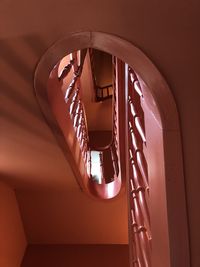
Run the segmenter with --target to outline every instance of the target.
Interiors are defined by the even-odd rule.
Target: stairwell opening
[[[132,44],[118,37],[108,34],[96,32],[83,32],[70,35],[59,41],[52,47],[46,53],[38,65],[35,76],[35,87],[38,100],[47,119],[52,124],[52,118],[44,99],[46,84],[50,71],[57,62],[66,54],[79,50],[90,48],[99,49],[111,54],[127,63],[126,70],[126,75],[128,75],[128,65],[132,68],[137,75],[137,79],[142,89],[142,96],[145,100],[144,114],[145,134],[145,140],[148,148],[144,152],[148,163],[149,189],[150,194],[148,204],[150,219],[151,234],[152,236],[150,261],[142,254],[143,262],[141,266],[189,266],[189,256],[185,197],[180,134],[178,114],[173,97],[167,84],[159,72],[148,58],[137,48]],[[131,207],[129,204],[129,237],[131,266],[135,266],[137,253],[135,252],[136,242],[133,238],[133,227],[134,221],[131,217]],[[130,202],[131,185],[130,182],[129,171],[126,172],[127,187],[129,191],[128,196],[128,201]],[[125,154],[126,162],[132,157],[131,151],[127,149]],[[130,105],[131,111],[131,101],[126,90],[125,99]],[[131,125],[127,124],[125,131],[126,136],[131,129]],[[128,105],[125,106],[126,122],[128,122]],[[141,254],[146,249],[144,241],[141,250]],[[137,152],[139,162],[142,162],[142,156]],[[127,139],[124,146],[128,147]],[[179,195],[178,201],[175,197]],[[128,163],[125,168],[128,169]]]

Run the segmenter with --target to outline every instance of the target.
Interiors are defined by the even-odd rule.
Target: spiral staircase
[[[74,52],[64,58],[55,66],[50,74],[47,89],[48,102],[62,136],[62,143],[58,140],[61,147],[64,143],[64,148],[67,152],[66,157],[71,164],[78,184],[81,190],[90,197],[99,199],[103,201],[108,201],[121,195],[125,194],[126,179],[128,183],[127,187],[129,208],[128,211],[130,238],[129,244],[130,250],[130,262],[131,266],[137,266],[146,267],[151,266],[150,254],[151,252],[151,234],[148,204],[149,187],[148,180],[147,164],[143,150],[145,149],[146,145],[144,122],[144,114],[142,106],[144,99],[138,76],[133,70],[120,60],[114,57],[112,60],[112,85],[100,87],[96,83],[94,57],[94,53],[91,48],[89,51],[85,50]],[[110,132],[110,140],[106,145],[100,146],[97,142],[103,138],[101,130],[93,131],[91,136],[87,120],[87,100],[84,92],[88,89],[84,87],[84,79],[89,79],[89,77],[82,77],[85,64],[89,65],[91,72],[93,83],[93,102],[102,104],[112,98],[109,104],[112,108],[112,122]],[[128,106],[127,119],[125,116],[125,106]],[[95,120],[100,120],[97,112]],[[126,127],[128,136],[124,137]],[[125,158],[128,154],[128,166]],[[126,90],[128,94],[127,101],[125,95]],[[112,87],[112,92],[107,88]],[[55,133],[55,128],[51,130]],[[102,93],[98,92],[102,89]]]

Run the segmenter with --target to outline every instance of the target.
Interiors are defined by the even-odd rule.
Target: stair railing
[[[120,181],[116,181],[119,173],[118,160],[116,149],[117,142],[114,137],[112,143],[106,147],[97,149],[99,152],[99,160],[100,176],[97,183],[95,178],[94,181],[91,174],[92,164],[91,149],[89,143],[88,131],[86,115],[85,111],[84,104],[81,99],[80,95],[81,89],[82,91],[80,78],[82,73],[84,59],[86,54],[86,51],[78,53],[76,52],[70,54],[70,62],[65,66],[61,72],[60,76],[58,78],[59,82],[63,80],[67,75],[67,70],[69,74],[69,69],[73,71],[73,77],[71,81],[65,90],[64,95],[65,102],[70,115],[71,123],[73,127],[76,139],[79,146],[84,163],[87,173],[91,180],[96,183],[92,187],[100,194],[106,197],[111,197],[110,193],[108,192],[110,187],[109,183],[113,182],[117,184],[116,188],[114,191],[118,192],[120,188]],[[105,151],[110,151],[111,156],[111,160],[110,164],[114,170],[112,177],[105,177],[106,170],[103,163]],[[113,101],[113,107],[116,111],[115,101]],[[97,186],[103,187],[100,190]],[[78,60],[78,54],[80,55]],[[115,122],[115,128],[117,127]],[[115,137],[115,135],[112,136]]]
[[[126,82],[127,98],[127,109],[128,151],[128,175],[127,175],[129,183],[129,213],[131,233],[130,235],[131,257],[131,266],[136,267],[136,266],[147,267],[151,267],[151,230],[148,204],[149,194],[149,187],[147,163],[144,155],[143,148],[147,145],[146,143],[144,123],[144,113],[142,107],[142,103],[144,100],[139,81],[135,72],[130,67],[126,66],[127,78]]]

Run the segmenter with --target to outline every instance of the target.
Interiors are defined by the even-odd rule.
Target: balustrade
[[[148,173],[147,164],[143,150],[143,146],[146,146],[146,141],[144,125],[144,116],[141,101],[144,101],[142,90],[136,74],[133,70],[127,67],[127,87],[126,89],[128,94],[127,107],[128,116],[127,127],[129,135],[128,138],[129,170],[128,177],[130,181],[129,192],[130,210],[131,226],[132,232],[130,240],[132,251],[132,266],[151,267],[151,232],[149,211],[147,206],[149,190]]]
[[[84,106],[80,96],[81,86],[80,81],[80,77],[82,73],[83,64],[86,50],[78,52],[73,52],[70,56],[71,60],[64,68],[58,78],[60,81],[65,78],[71,69],[73,70],[73,77],[67,88],[66,87],[64,98],[68,108],[75,134],[81,150],[82,156],[84,160],[87,171],[91,171],[92,167],[93,162],[93,158],[91,155],[91,150],[89,144],[89,139],[88,134],[87,123]],[[99,162],[100,166],[100,175],[101,177],[97,180],[105,183],[109,183],[114,179],[118,177],[119,171],[117,151],[117,137],[116,139],[117,131],[116,104],[114,101],[113,108],[113,139],[110,145],[98,152]],[[104,155],[110,151],[110,163],[113,167],[114,171],[114,177],[106,177],[106,172],[103,161],[104,159]],[[102,88],[101,87],[102,97],[106,96],[105,95],[104,91],[107,91],[106,95],[110,95],[110,88],[113,85],[109,85]],[[89,174],[90,178],[92,175],[90,172]]]
[[[128,170],[129,187],[130,207],[129,213],[131,222],[131,236],[130,243],[132,250],[132,267],[151,267],[151,229],[149,212],[147,202],[148,204],[149,189],[148,172],[147,163],[143,151],[143,147],[147,145],[146,142],[144,122],[144,113],[142,109],[142,102],[144,99],[141,86],[135,72],[127,66],[128,73],[127,78],[127,103],[125,103],[127,110],[127,116],[128,146],[127,150],[129,167]],[[90,149],[86,117],[83,103],[80,97],[81,85],[80,80],[83,64],[83,57],[80,53],[80,64],[77,63],[77,56],[74,52],[70,57],[74,59],[64,68],[58,80],[62,80],[73,66],[74,76],[65,93],[65,99],[70,115],[71,120],[77,140],[79,144],[83,159],[89,176],[95,178],[99,185],[109,183],[116,179],[120,173],[119,158],[120,154],[119,147],[119,133],[122,129],[119,129],[119,108],[121,100],[119,96],[119,84],[120,80],[125,73],[119,75],[119,61],[113,58],[113,116],[112,141],[109,146],[95,151]],[[109,152],[110,153],[111,163],[113,167],[113,177],[105,179],[104,155]],[[110,85],[104,88],[107,92],[108,96]],[[102,97],[106,96],[102,92]]]

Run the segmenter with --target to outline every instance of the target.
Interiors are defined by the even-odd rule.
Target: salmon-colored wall
[[[128,231],[126,195],[122,194],[114,199],[104,201],[95,199],[78,190],[71,190],[64,187],[63,189],[47,190],[19,192],[17,198],[23,212],[22,216],[27,237],[29,244],[128,244]]]
[[[19,267],[23,257],[25,251],[26,245],[26,239],[20,214],[14,191],[8,186],[0,182],[0,266],[5,267]]]

